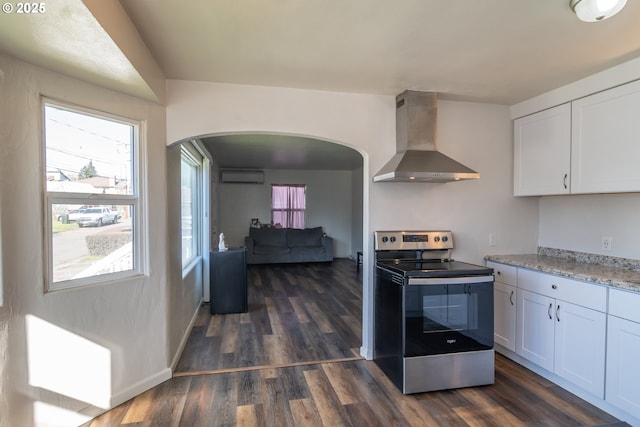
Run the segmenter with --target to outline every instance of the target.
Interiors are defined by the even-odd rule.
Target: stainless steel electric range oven
[[[404,394],[490,384],[494,384],[493,299],[493,269],[452,260],[453,236],[450,231],[377,231],[375,235],[376,270],[374,320],[375,342],[374,360],[377,364]]]

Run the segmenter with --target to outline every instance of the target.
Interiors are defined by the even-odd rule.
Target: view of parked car
[[[85,213],[85,212],[87,208],[85,207],[84,207],[72,210],[67,213],[60,214],[57,216],[57,220],[61,222],[62,222],[66,215],[66,221],[71,222],[75,222],[81,214]]]
[[[95,226],[99,227],[105,224],[115,224],[119,218],[119,214],[117,210],[113,210],[107,207],[93,207],[84,209],[84,212],[80,213],[75,221],[76,221],[79,227],[90,226]]]
[[[85,213],[86,209],[87,208],[79,208],[81,209],[76,209],[70,212],[68,217],[68,221],[72,222],[77,220],[81,215]]]

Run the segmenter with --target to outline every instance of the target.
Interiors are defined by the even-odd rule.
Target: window
[[[201,156],[190,143],[182,146],[181,157],[181,225],[182,247],[182,263],[183,269],[187,268],[199,255],[199,215],[200,173]]]
[[[139,195],[138,175],[140,171],[139,148],[139,124],[132,121],[45,100],[44,107],[46,229],[48,246],[46,288],[50,290],[81,286],[141,273],[141,206]]]
[[[305,200],[306,186],[301,184],[295,184],[291,185],[272,185],[272,223],[287,228],[294,228],[303,229],[305,225]]]

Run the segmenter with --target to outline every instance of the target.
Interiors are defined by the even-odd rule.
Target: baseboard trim
[[[165,368],[159,372],[136,383],[111,397],[110,407],[113,408],[135,397],[167,380],[171,379],[172,375],[171,369]]]
[[[362,346],[360,348],[360,355],[367,360],[373,360],[373,355],[371,351],[368,347]]]
[[[190,321],[188,326],[185,331],[178,347],[172,359],[170,366],[171,371],[175,371],[175,370],[184,350],[191,332],[196,321],[201,306],[203,302],[203,299],[201,299],[195,310],[193,315]]]

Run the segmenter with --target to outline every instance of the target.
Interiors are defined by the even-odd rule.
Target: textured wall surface
[[[0,80],[1,156],[2,231],[5,308],[0,313],[0,381],[3,387],[1,398],[8,410],[0,410],[0,422],[15,426],[45,425],[53,419],[75,425],[84,418],[130,398],[169,377],[166,325],[168,308],[166,293],[167,262],[165,113],[162,106],[101,88],[0,55],[0,69],[4,77]],[[53,292],[44,292],[44,269],[47,244],[44,234],[43,97],[139,121],[143,137],[140,153],[143,165],[141,175],[143,208],[151,214],[143,221],[142,240],[145,251],[142,275],[92,286]]]

